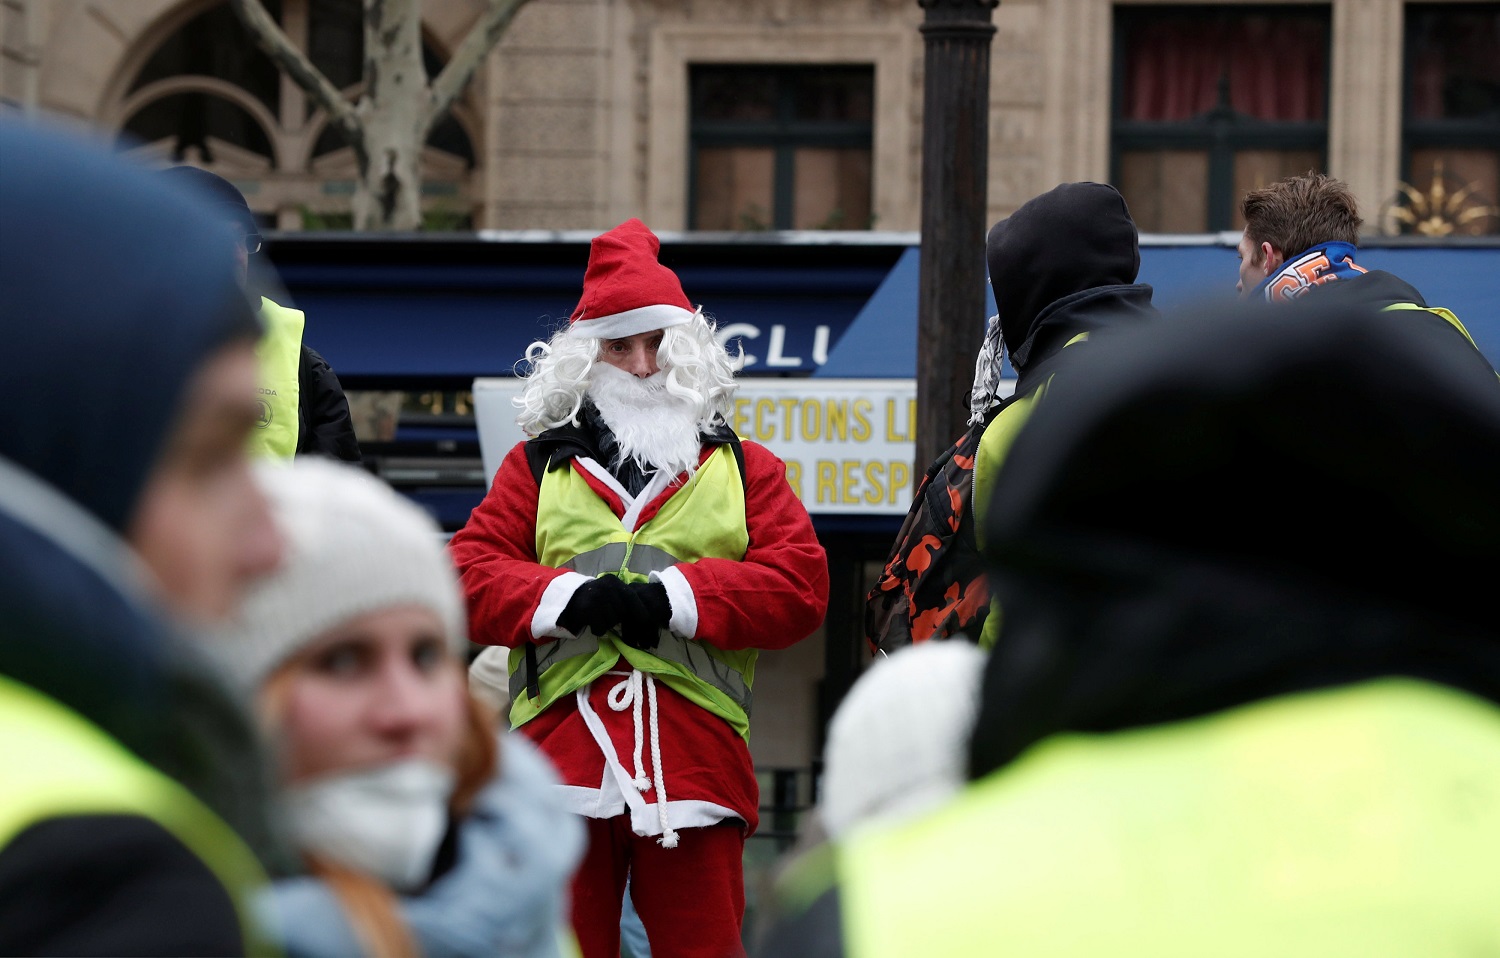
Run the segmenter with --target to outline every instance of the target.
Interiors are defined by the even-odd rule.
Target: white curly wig
[[[576,423],[600,353],[601,339],[572,334],[568,326],[556,331],[549,341],[532,342],[517,368],[526,381],[522,394],[512,401],[520,411],[516,421],[529,436],[566,423]],[[656,358],[665,376],[666,392],[695,406],[700,427],[709,427],[717,417],[728,418],[737,384],[735,374],[744,364],[743,351],[733,356],[715,339],[716,324],[699,309],[688,323],[666,328]]]

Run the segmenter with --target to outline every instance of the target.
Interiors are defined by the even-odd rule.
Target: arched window
[[[347,228],[350,224],[349,201],[357,171],[353,154],[336,128],[258,47],[225,2],[210,5],[158,44],[130,84],[118,109],[120,146],[169,164],[188,163],[211,169],[236,182],[265,226],[284,229]],[[263,0],[268,10],[321,71],[351,99],[359,93],[363,58],[362,0]],[[473,143],[474,118],[460,105],[434,129],[423,155],[423,210],[429,226],[444,229],[472,229],[471,183],[477,163]],[[440,52],[424,39],[424,61],[430,77],[445,64]]]

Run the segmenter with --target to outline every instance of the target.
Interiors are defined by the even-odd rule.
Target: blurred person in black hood
[[[990,280],[997,307],[980,354],[971,401],[971,423],[992,415],[979,446],[974,472],[974,508],[980,546],[991,487],[1016,434],[1043,397],[1052,375],[1093,347],[1074,348],[1107,329],[1133,327],[1156,317],[1151,286],[1136,282],[1140,264],[1138,232],[1122,196],[1112,186],[1089,182],[1065,183],[1029,201],[989,230],[986,251]],[[1007,354],[1018,377],[1012,399],[1002,404],[995,396],[1003,354]],[[983,648],[992,647],[1000,622],[997,603],[993,602],[978,641]]]
[[[162,176],[175,187],[198,192],[235,231],[242,278],[258,303],[265,330],[256,350],[261,364],[260,405],[261,414],[251,435],[251,448],[255,454],[287,459],[294,455],[317,454],[356,463],[362,461],[346,397],[339,379],[327,361],[304,340],[305,317],[302,311],[275,302],[264,287],[277,285],[264,280],[270,265],[260,262],[263,243],[259,227],[242,193],[229,181],[209,171],[188,165],[164,169]],[[250,270],[252,260],[257,261],[258,270]]]
[[[246,897],[284,853],[268,821],[265,776],[250,723],[185,634],[228,614],[250,583],[276,566],[281,548],[266,502],[250,476],[245,441],[257,418],[255,344],[262,330],[237,277],[233,235],[210,212],[145,172],[76,137],[14,121],[0,121],[0,289],[5,290],[5,348],[0,351],[0,376],[12,400],[0,410],[0,830],[0,954],[239,954],[258,947]]]
[[[1149,955],[1460,956],[1500,951],[1495,891],[1500,881],[1500,637],[1491,594],[1475,579],[1500,567],[1500,385],[1460,337],[1432,338],[1398,314],[1321,297],[1283,308],[1167,318],[1060,373],[995,484],[987,532],[991,583],[1007,614],[985,672],[965,796],[927,819],[841,848],[833,890],[802,889],[800,917],[785,924],[768,955]]]

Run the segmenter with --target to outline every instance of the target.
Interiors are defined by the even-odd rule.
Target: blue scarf
[[[1356,277],[1368,271],[1353,262],[1355,247],[1351,244],[1334,241],[1314,246],[1287,262],[1274,274],[1268,277],[1255,289],[1269,302],[1286,302],[1296,299],[1314,287],[1329,282]]]

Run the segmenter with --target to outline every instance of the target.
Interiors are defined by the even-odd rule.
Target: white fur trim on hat
[[[582,318],[573,322],[568,329],[568,335],[577,338],[619,339],[643,333],[685,324],[692,321],[699,313],[669,304],[652,304],[597,318]]]
[[[252,588],[234,619],[205,639],[226,665],[233,683],[252,694],[276,668],[336,626],[370,612],[413,603],[437,613],[453,651],[462,654],[466,636],[465,607],[457,576],[438,525],[426,512],[379,479],[356,466],[311,456],[284,463],[262,463],[257,474],[286,544],[282,566]]]

